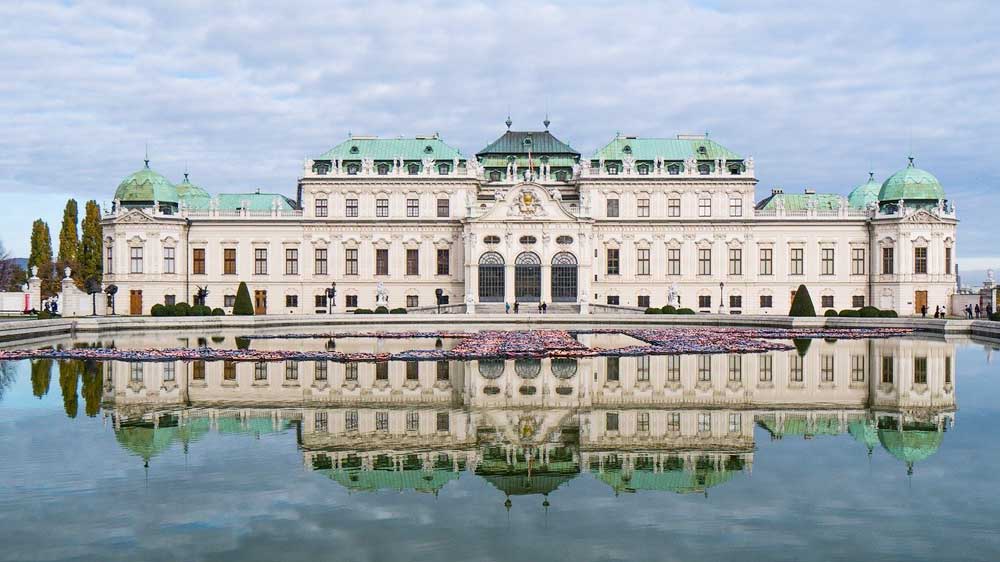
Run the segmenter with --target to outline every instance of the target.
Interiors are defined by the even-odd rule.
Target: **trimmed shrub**
[[[1000,312],[998,312],[990,315],[990,320],[993,321],[1000,321]]]
[[[214,308],[211,312],[212,317],[213,316],[225,316],[225,312],[224,309],[220,308]]]
[[[237,349],[241,350],[245,350],[249,349],[250,343],[250,339],[245,337],[236,337],[235,342]]]
[[[197,305],[192,308],[192,315],[197,316],[212,316],[212,309],[206,305]]]
[[[880,312],[879,309],[873,306],[866,306],[859,309],[859,316],[865,318],[872,318],[879,317]]]
[[[677,312],[677,308],[671,305],[665,305],[660,309],[662,314],[676,314]]]
[[[387,307],[383,306],[378,306],[374,311],[375,314],[387,314],[389,311]]]
[[[880,310],[878,316],[884,318],[897,318],[898,316],[897,312],[893,310]]]
[[[834,317],[838,316],[838,312],[836,310],[830,309],[825,311],[824,316],[827,317]]]
[[[645,314],[662,314],[661,309],[653,307],[652,307],[645,309]]]
[[[815,309],[807,288],[803,283],[797,289],[790,309],[789,316],[796,317],[816,317]]]
[[[695,311],[689,308],[679,308],[681,309],[677,309],[676,314],[683,315],[692,315],[696,314]]]
[[[250,296],[248,288],[245,282],[240,282],[237,292],[232,314],[235,316],[253,316],[255,313],[253,303]]]
[[[390,314],[407,314],[407,312],[406,308],[394,308],[389,311]]]
[[[805,357],[811,345],[811,339],[801,338],[793,339],[793,343],[799,356],[801,357]]]
[[[859,311],[854,309],[847,309],[840,311],[839,316],[842,317],[859,317]]]
[[[191,306],[185,302],[181,302],[174,305],[174,316],[191,316]]]
[[[358,308],[354,310],[354,314],[372,314],[372,311],[369,309]]]
[[[154,317],[160,317],[165,316],[164,305],[160,304],[156,304],[151,307],[150,315]]]

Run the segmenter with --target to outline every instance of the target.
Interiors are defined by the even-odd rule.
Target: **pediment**
[[[577,221],[578,217],[569,212],[559,199],[558,190],[548,191],[545,187],[533,182],[526,182],[514,186],[509,190],[505,192],[498,190],[494,206],[483,215],[475,220],[479,221]]]
[[[120,223],[137,224],[146,224],[155,223],[154,219],[141,210],[137,209],[134,209],[129,211],[125,214],[117,218],[116,222]]]
[[[926,210],[921,209],[914,212],[903,219],[902,222],[913,223],[943,223],[942,219],[936,215]]]

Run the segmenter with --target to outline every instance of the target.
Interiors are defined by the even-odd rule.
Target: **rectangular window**
[[[852,248],[852,275],[865,275],[866,269],[865,248]]]
[[[681,373],[681,357],[677,355],[666,356],[666,367],[667,371],[666,373],[667,381],[672,382],[679,382]]]
[[[414,218],[419,216],[419,199],[406,199],[406,209],[407,217]]]
[[[704,412],[698,414],[698,433],[711,433],[711,413]]]
[[[645,433],[649,432],[650,420],[650,416],[649,412],[639,412],[637,418],[637,431]]]
[[[636,372],[637,382],[648,382],[650,379],[650,356],[644,355],[636,358]]]
[[[610,356],[605,358],[607,377],[607,381],[618,381],[620,376],[620,357]]]
[[[135,274],[139,274],[143,273],[143,247],[130,247],[130,273]]]
[[[144,378],[144,363],[138,362],[131,362],[130,365],[130,381],[135,382],[142,383]]]
[[[235,361],[224,361],[223,374],[223,379],[226,381],[235,381],[237,378],[237,365]]]
[[[733,354],[728,356],[728,382],[741,382],[742,378],[742,361],[741,356],[737,354]]]
[[[620,304],[620,297],[616,295],[609,295],[606,300],[608,305],[614,305],[616,306]]]
[[[450,363],[445,360],[441,361],[436,361],[436,381],[450,381]]]
[[[328,431],[328,412],[315,412],[314,418],[315,430],[317,432],[322,432],[324,433]]]
[[[667,275],[681,275],[681,266],[680,249],[676,248],[668,248],[667,253]]]
[[[952,247],[947,247],[944,249],[945,253],[945,274],[950,276],[953,272],[952,261]]]
[[[224,298],[224,306],[228,308],[234,307],[235,303],[235,299],[236,299],[235,295],[225,295]]]
[[[773,249],[769,248],[760,248],[760,275],[768,276],[773,275]]]
[[[314,254],[314,267],[316,275],[328,275],[328,250],[324,248],[316,248]]]
[[[637,212],[637,216],[645,218],[650,216],[650,201],[647,197],[642,199],[638,199]]]
[[[357,410],[349,410],[345,412],[345,431],[357,431],[359,427],[358,416]]]
[[[609,248],[607,251],[607,275],[617,275],[620,273],[619,254],[619,250],[614,248]]]
[[[375,414],[375,431],[386,432],[389,430],[389,413],[386,411],[377,411]]]
[[[254,381],[267,381],[267,362],[257,362],[254,366]]]
[[[790,251],[790,268],[789,275],[804,275],[804,248],[792,248]]]
[[[315,213],[316,217],[328,217],[328,200],[325,198],[319,198],[315,200]]]
[[[773,296],[769,295],[760,295],[760,308],[773,308]]]
[[[375,380],[388,380],[389,376],[389,363],[384,361],[375,363]]]
[[[164,363],[163,374],[163,381],[174,381],[176,377],[176,364],[173,362]]]
[[[881,382],[885,384],[894,384],[894,365],[893,356],[890,355],[882,356],[881,367]]]
[[[172,274],[176,273],[175,248],[171,247],[165,247],[163,250],[163,255],[164,263],[163,272],[166,274]],[[204,270],[204,254],[202,254],[202,267]],[[195,250],[196,253],[199,250]],[[195,273],[199,273],[196,270]],[[204,274],[204,271],[200,272]]]
[[[614,218],[619,216],[619,199],[607,199],[607,217]]]
[[[834,382],[834,356],[830,354],[825,354],[821,356],[821,376],[822,382],[830,383]]]
[[[730,295],[729,300],[729,307],[732,309],[737,309],[737,310],[742,308],[742,295]]]
[[[416,361],[406,361],[405,364],[405,376],[406,380],[411,381],[415,381],[419,380],[419,363]]]
[[[106,264],[106,268],[104,272],[107,273],[114,273],[113,264],[113,248],[109,246],[105,248]]]
[[[702,248],[698,250],[698,259],[699,267],[698,274],[706,276],[711,275],[712,263],[711,248]]]
[[[742,276],[742,249],[736,248],[731,248],[729,251],[729,275],[734,276]]]
[[[223,250],[224,258],[224,267],[223,274],[230,275],[234,275],[237,273],[236,262],[236,248],[226,248]]]
[[[952,365],[950,356],[946,356],[944,359],[944,364],[945,368],[944,379],[945,384],[951,384],[952,380]]]
[[[389,216],[389,200],[387,199],[381,198],[376,200],[376,217],[385,218]]]
[[[437,218],[446,218],[450,216],[450,203],[449,199],[437,199]]]
[[[345,381],[349,382],[358,381],[359,368],[358,363],[354,362],[348,362],[344,364]]]
[[[789,378],[790,382],[796,382],[801,383],[804,379],[804,359],[796,353],[792,353],[790,355],[789,368],[790,366]]]
[[[710,198],[699,198],[699,217],[711,217],[711,207],[712,207]]]
[[[168,294],[164,295],[164,305],[168,306],[172,306],[176,304],[176,296],[172,294]]]
[[[821,307],[826,308],[834,308],[834,295],[821,295]]]
[[[914,248],[914,274],[925,274],[928,272],[927,261],[928,252],[926,247]]]
[[[296,361],[285,361],[285,380],[290,381],[298,381],[299,363]]]
[[[266,275],[268,270],[267,265],[267,249],[255,249],[254,254],[255,259],[254,272],[257,275]]]
[[[192,274],[206,274],[205,249],[201,248],[196,248],[192,250]]]
[[[376,263],[375,274],[384,276],[389,275],[389,253],[388,249],[376,249]]]
[[[773,356],[769,354],[758,356],[759,374],[759,378],[760,382],[772,382],[773,378]]]
[[[728,430],[729,433],[739,433],[741,430],[742,422],[742,418],[740,413],[730,413],[728,417],[729,421]]]
[[[914,357],[914,384],[927,384],[927,371],[928,361],[927,357]]]
[[[358,249],[354,248],[347,248],[345,251],[345,275],[358,275]]]
[[[437,249],[436,254],[436,271],[437,275],[450,275],[450,250],[446,248],[442,249]]]
[[[736,198],[730,198],[730,217],[739,217],[743,216],[743,204],[742,199]]]
[[[314,381],[326,381],[328,377],[328,361],[316,361],[314,365]]]
[[[890,275],[894,273],[894,248],[882,248],[882,275]]]
[[[347,295],[345,298],[345,304],[347,308],[354,308],[358,307],[358,295]]]
[[[350,198],[345,200],[345,217],[358,217],[358,212],[359,206],[358,199],[354,198]]]
[[[286,308],[298,308],[298,295],[286,295]]]
[[[712,378],[711,355],[698,355],[698,382],[710,382]]]
[[[669,432],[678,433],[680,430],[680,412],[671,412],[667,414],[667,429]]]
[[[324,309],[328,307],[328,300],[326,294],[314,295],[314,308],[320,308]]]
[[[413,411],[409,411],[406,415],[406,430],[409,432],[418,432],[419,430],[420,421],[419,412]]]
[[[415,249],[406,249],[406,275],[413,276],[419,275],[419,250]]]
[[[650,249],[646,248],[639,248],[637,251],[637,275],[650,275]]]
[[[678,198],[668,198],[668,204],[667,208],[668,212],[668,217],[680,217],[681,213],[681,200]]]
[[[705,309],[707,308],[711,308],[711,296],[707,295],[700,295],[698,298],[699,308]]]
[[[298,275],[298,250],[296,249],[290,248],[285,250],[285,275]]]
[[[439,432],[448,432],[450,429],[450,417],[448,412],[438,412],[436,416],[436,430]]]
[[[606,431],[619,431],[619,414],[616,412],[607,412],[606,415]]]
[[[831,248],[823,248],[821,251],[821,275],[835,275],[835,250]]]
[[[865,297],[862,295],[853,295],[852,298],[852,308],[861,308],[865,306]]]
[[[865,382],[866,378],[866,364],[867,358],[863,355],[851,355],[851,382]]]
[[[406,295],[406,307],[410,308],[414,308],[419,306],[419,299],[418,295]]]
[[[639,295],[637,298],[637,305],[641,308],[650,308],[650,295]]]

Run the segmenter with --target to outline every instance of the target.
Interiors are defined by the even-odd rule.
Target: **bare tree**
[[[0,291],[8,291],[17,289],[26,277],[25,273],[0,240]]]

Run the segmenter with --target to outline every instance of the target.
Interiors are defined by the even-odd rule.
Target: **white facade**
[[[443,170],[425,158],[418,173],[410,174],[400,157],[389,172],[365,157],[357,167],[337,161],[308,160],[293,205],[274,203],[263,209],[246,204],[228,208],[215,198],[200,207],[181,201],[174,209],[119,200],[104,219],[105,283],[119,286],[115,312],[148,314],[151,306],[165,301],[194,302],[198,287],[209,289],[206,305],[230,310],[238,283],[245,280],[261,314],[307,314],[375,309],[378,283],[383,285],[390,308],[433,308],[440,289],[450,312],[499,312],[518,301],[529,312],[543,301],[554,311],[587,311],[592,304],[661,308],[675,292],[678,306],[711,313],[787,314],[794,290],[805,283],[819,312],[871,305],[905,314],[919,314],[921,306],[948,308],[955,285],[955,214],[953,205],[852,208],[844,197],[825,207],[809,204],[802,208],[756,204],[753,159],[697,165],[693,158],[680,173],[661,158],[641,170],[626,158],[622,165],[576,160],[570,173],[552,173],[540,158],[526,171],[514,157],[502,175],[486,166],[488,158],[447,160]],[[324,295],[334,282],[337,296],[331,306]]]

